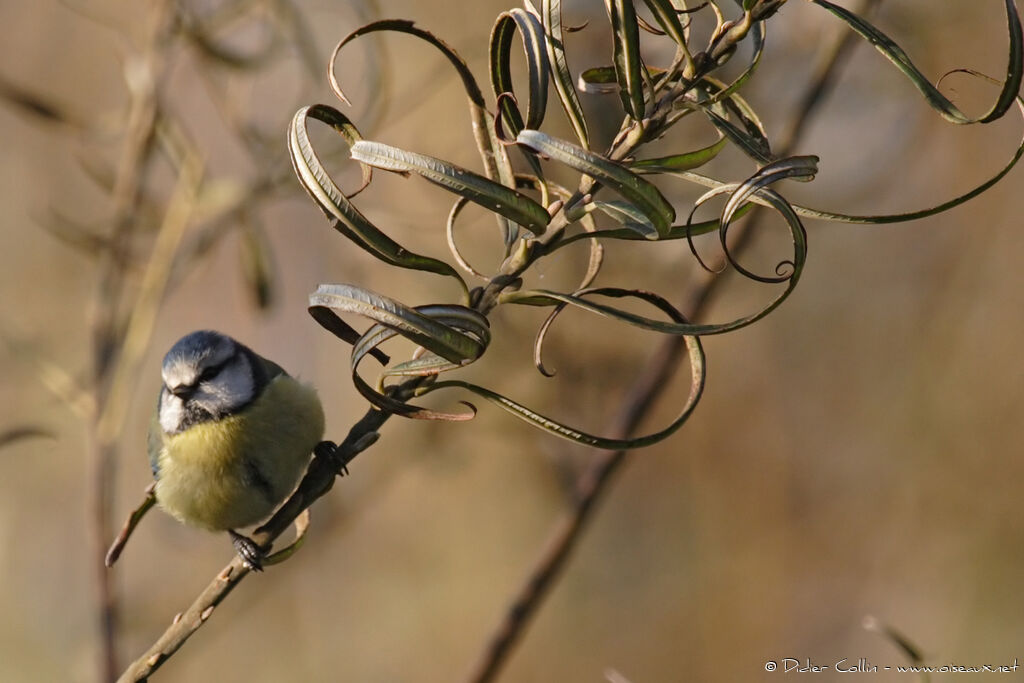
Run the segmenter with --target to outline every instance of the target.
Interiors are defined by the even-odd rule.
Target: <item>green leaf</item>
[[[618,82],[620,86],[620,96],[625,112],[636,121],[641,121],[645,115],[643,68],[639,45],[639,30],[636,13],[632,0],[607,0],[613,35],[613,61]]]
[[[608,201],[594,200],[593,206],[623,225],[627,229],[635,232],[648,240],[658,240],[660,236],[652,222],[631,203],[622,201]]]
[[[629,228],[603,229],[590,232],[577,233],[564,238],[550,247],[546,253],[550,253],[567,245],[581,240],[598,239],[611,239],[636,241],[641,240],[647,241],[647,238],[637,231]],[[719,219],[715,219],[686,225],[672,226],[670,230],[664,237],[660,237],[658,241],[681,239],[716,232],[721,228]],[[734,218],[738,218],[753,208],[752,204],[748,204],[735,214]]]
[[[428,317],[434,321],[460,331],[467,332],[482,342],[485,347],[490,343],[491,335],[486,317],[466,307],[452,305],[432,304],[415,307],[416,312]],[[426,376],[464,367],[465,363],[454,363],[432,352],[426,352],[420,356],[386,369],[381,375],[388,376]]]
[[[546,108],[549,68],[543,27],[538,18],[522,9],[516,8],[500,14],[491,33],[490,46],[490,70],[493,89],[496,99],[504,92],[514,96],[510,62],[511,43],[517,28],[521,36],[527,64],[529,91],[529,102],[525,127],[537,128],[541,126]],[[514,137],[524,126],[522,116],[512,100],[507,98],[500,98],[499,107]]]
[[[904,213],[879,215],[851,215],[792,204],[792,209],[798,214],[805,217],[836,222],[855,224],[895,224],[933,216],[961,205],[984,192],[998,182],[1012,170],[1024,155],[1024,137],[1009,161],[993,176],[967,192],[933,207]],[[728,185],[721,181],[690,171],[671,172],[670,174],[709,188],[720,188]],[[751,202],[768,206],[768,201],[755,195],[750,198]],[[1017,105],[1024,119],[1024,99],[1018,98]]]
[[[505,293],[499,300],[503,303],[538,306],[555,306],[566,304],[642,328],[668,334],[697,335],[713,335],[732,331],[749,325],[764,317],[780,305],[794,289],[799,279],[806,261],[807,246],[805,230],[793,208],[779,195],[769,188],[761,186],[753,190],[753,195],[780,213],[789,226],[794,246],[793,260],[781,263],[778,270],[787,266],[793,270],[785,276],[786,289],[758,312],[721,324],[701,324],[670,322],[652,319],[606,305],[585,300],[578,294],[567,294],[545,289],[525,290]],[[719,220],[719,232],[727,232],[730,223],[745,208],[741,201],[727,204]],[[728,192],[734,193],[741,188],[739,183],[719,187],[698,201],[704,201],[711,196]]]
[[[630,168],[641,173],[655,173],[688,170],[699,167],[714,159],[725,146],[728,138],[722,134],[717,141],[705,147],[689,152],[657,158],[635,161],[630,164]]]
[[[411,252],[390,238],[370,222],[345,196],[332,180],[313,149],[308,137],[307,119],[318,120],[327,124],[343,135],[351,145],[359,140],[358,132],[348,119],[334,108],[324,105],[302,107],[294,116],[288,131],[289,152],[295,172],[302,186],[327,216],[334,221],[334,227],[356,244],[376,257],[392,265],[454,277],[468,296],[468,289],[456,270],[445,262]]]
[[[548,54],[548,60],[554,80],[554,84],[563,108],[583,148],[589,149],[589,133],[583,110],[574,86],[573,80],[569,71],[565,54],[561,20],[561,0],[542,0],[542,21],[546,36],[545,44]]]
[[[335,63],[342,48],[351,41],[361,36],[380,31],[390,31],[412,35],[430,44],[439,50],[456,69],[471,103],[483,109],[486,105],[482,92],[473,75],[465,62],[451,46],[430,32],[415,26],[414,21],[389,19],[372,22],[357,29],[345,37],[336,45],[329,63],[329,77],[335,92],[346,104],[348,100],[343,93],[336,77]]]
[[[517,138],[518,142],[595,179],[616,191],[633,204],[650,220],[659,235],[666,235],[675,217],[675,212],[672,206],[655,186],[621,165],[565,141],[551,137],[539,131],[524,128]]]
[[[378,321],[365,332],[353,346],[350,364],[353,383],[360,394],[376,407],[394,414],[415,419],[442,420],[467,420],[475,416],[475,409],[470,405],[471,413],[445,413],[433,411],[395,399],[391,390],[380,385],[375,390],[358,374],[358,366],[365,357],[378,350],[378,346],[392,337],[400,335],[420,343],[430,354],[384,372],[380,379],[392,374],[426,376],[465,365],[478,358],[491,340],[486,318],[472,309],[450,305],[431,305],[412,308],[360,288],[341,285],[329,286],[322,285],[310,302],[317,306],[326,305],[361,314]]]
[[[551,218],[545,208],[524,194],[450,163],[427,155],[411,152],[378,142],[360,141],[352,146],[352,158],[386,170],[402,172],[415,172],[428,180],[499,214],[520,225],[535,235],[542,234]]]
[[[867,21],[847,10],[826,0],[810,0],[815,4],[819,5],[844,21],[856,32],[863,37],[902,72],[922,94],[930,106],[946,119],[957,124],[987,123],[1001,118],[1013,103],[1020,89],[1024,72],[1024,42],[1020,17],[1012,0],[1004,0],[1009,37],[1009,54],[1006,79],[997,100],[986,114],[977,118],[970,118],[962,112],[932,84],[917,68],[900,46]]]
[[[742,130],[715,112],[709,107],[703,107],[702,111],[719,131],[750,157],[760,164],[770,163],[774,160],[767,139],[762,136],[755,136],[746,131]]]
[[[453,363],[462,364],[475,360],[483,353],[489,340],[489,335],[484,339],[475,338],[419,313],[415,310],[385,296],[360,287],[342,284],[328,285],[322,284],[309,298],[310,307],[324,307],[366,317],[392,330]],[[487,321],[479,314],[471,311],[470,316]]]
[[[655,19],[661,27],[680,47],[684,48],[687,46],[687,42],[684,28],[675,9],[669,0],[643,0],[653,14]]]
[[[588,94],[610,94],[618,92],[620,87],[614,66],[602,66],[585,69],[579,76],[579,90]],[[668,74],[666,70],[656,67],[649,67],[649,71],[655,78]]]
[[[730,225],[741,207],[749,206],[748,201],[751,197],[760,193],[770,185],[784,179],[811,180],[817,172],[817,156],[795,156],[782,159],[764,167],[741,184],[725,186],[711,190],[696,200],[690,214],[691,217],[702,204],[711,198],[720,194],[729,193],[729,197],[722,210],[719,229],[721,246],[728,262],[739,272],[746,277],[764,283],[778,283],[793,279],[793,273],[784,272],[788,266],[798,271],[802,267],[806,252],[806,234],[800,222],[791,223],[791,231],[794,241],[794,260],[781,262],[776,268],[776,276],[759,276],[746,269],[736,261],[728,247],[727,234]],[[690,244],[692,253],[704,265],[691,240]]]
[[[337,337],[351,345],[355,345],[361,337],[360,333],[353,328],[330,309],[323,306],[310,306],[307,310],[317,323]],[[373,348],[371,354],[383,365],[387,365],[390,361],[390,357],[378,348]]]

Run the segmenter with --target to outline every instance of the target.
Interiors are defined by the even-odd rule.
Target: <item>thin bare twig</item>
[[[466,680],[472,683],[487,683],[495,680],[519,640],[561,573],[595,509],[595,505],[614,480],[613,476],[629,458],[630,450],[602,451],[577,479],[574,506],[553,524],[537,558],[511,601],[501,622],[492,634]],[[679,363],[684,346],[683,337],[669,336],[659,347],[634,385],[618,419],[612,437],[619,439],[629,438],[666,388]],[[831,48],[801,98],[798,110],[779,147],[780,156],[785,156],[798,143],[813,115],[831,89],[842,65],[856,43],[854,33],[846,32]],[[702,272],[701,280],[694,284],[680,308],[691,319],[697,319],[718,290],[727,271]],[[734,256],[742,251],[756,232],[758,217],[754,216],[733,230],[737,243],[730,249]],[[859,12],[863,16],[874,10],[881,0],[865,0]]]
[[[136,214],[142,195],[142,177],[151,153],[159,106],[156,84],[162,80],[166,63],[166,48],[174,22],[175,0],[162,0],[153,5],[145,37],[143,57],[125,72],[133,95],[124,144],[112,193],[113,215],[109,249],[104,251],[92,327],[93,362],[91,384],[97,413],[91,421],[88,441],[92,471],[93,521],[98,623],[101,653],[99,675],[101,681],[112,681],[119,669],[116,649],[117,599],[111,577],[104,564],[107,543],[113,529],[112,494],[117,441],[103,432],[99,424],[100,416],[105,410],[111,383],[116,372],[112,368],[121,323],[120,318],[130,234],[137,225]]]

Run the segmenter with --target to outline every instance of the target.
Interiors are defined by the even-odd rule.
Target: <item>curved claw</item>
[[[263,571],[263,564],[266,554],[254,541],[247,537],[234,531],[229,529],[228,532],[231,537],[232,543],[236,551],[247,567],[252,570],[258,572]]]

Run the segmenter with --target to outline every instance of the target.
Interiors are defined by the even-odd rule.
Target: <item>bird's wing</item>
[[[280,375],[288,376],[288,374],[282,367],[270,360],[256,354],[254,354],[256,358],[261,364],[267,380],[268,382]]]

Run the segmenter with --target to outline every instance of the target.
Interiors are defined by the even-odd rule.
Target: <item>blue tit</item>
[[[214,531],[228,531],[241,557],[256,570],[262,553],[253,542],[235,531],[266,519],[295,487],[324,431],[324,414],[315,390],[291,377],[281,367],[228,336],[212,331],[196,331],[180,339],[167,353],[162,364],[163,385],[149,433],[148,452],[155,483],[155,498],[162,508],[182,523]]]

